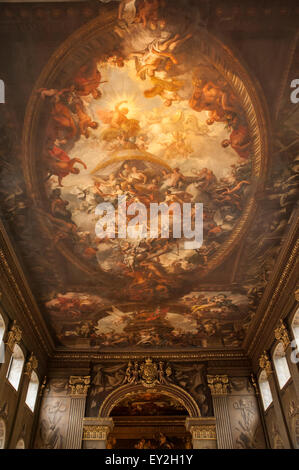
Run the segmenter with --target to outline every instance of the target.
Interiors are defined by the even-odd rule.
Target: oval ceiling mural
[[[84,293],[106,299],[101,308],[113,305],[126,305],[126,327],[133,322],[131,304],[172,303],[199,288],[202,279],[226,260],[246,231],[255,211],[254,195],[263,181],[266,168],[266,142],[262,131],[263,115],[252,83],[245,70],[225,46],[206,32],[196,18],[178,16],[178,9],[168,3],[166,8],[158,8],[144,18],[140,12],[128,9],[120,13],[120,20],[111,12],[96,19],[71,36],[51,59],[39,78],[27,109],[23,140],[25,149],[24,172],[28,191],[32,198],[43,234],[73,269],[68,268],[69,292],[48,299],[47,307],[52,313],[62,308],[61,299],[78,291],[79,300]],[[186,250],[184,238],[176,238],[170,226],[169,238],[118,237],[120,228],[116,225],[114,237],[98,237],[95,229],[103,214],[97,214],[97,205],[105,203],[112,205],[118,216],[119,202],[124,197],[126,210],[132,204],[143,204],[149,216],[152,203],[172,205],[203,203],[203,246]],[[177,323],[180,311],[170,308],[160,321],[163,325]],[[190,317],[188,325],[177,335],[196,334],[198,321]],[[64,340],[67,335],[64,331],[59,333]],[[189,341],[176,338],[177,343]],[[161,218],[157,222],[161,232]],[[241,339],[231,339],[239,344]]]

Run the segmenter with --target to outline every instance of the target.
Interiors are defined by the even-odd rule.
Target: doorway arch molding
[[[120,387],[111,392],[105,399],[102,404],[99,411],[99,418],[105,418],[109,417],[111,412],[115,406],[129,394],[145,391],[151,391],[161,393],[172,397],[185,407],[190,417],[195,418],[202,417],[198,405],[192,396],[182,388],[173,384],[157,384],[151,388],[147,388],[140,384],[128,384]]]

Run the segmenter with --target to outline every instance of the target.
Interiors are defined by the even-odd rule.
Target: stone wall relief
[[[69,395],[68,378],[56,378],[50,380],[46,386],[42,403],[35,444],[34,448],[49,449],[63,449],[65,444],[66,434],[69,417],[70,399]]]
[[[232,377],[230,380],[230,384],[231,392],[229,398],[229,411],[232,431],[234,442],[234,447],[238,449],[257,449],[266,447],[261,424],[258,406],[253,385],[248,377]]]

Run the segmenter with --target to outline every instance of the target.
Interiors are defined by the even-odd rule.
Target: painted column
[[[268,380],[273,400],[273,404],[276,418],[280,436],[283,443],[284,448],[289,450],[292,446],[284,416],[274,375],[272,366],[270,358],[266,351],[264,351],[259,360],[259,365],[261,369],[265,370]]]
[[[82,445],[82,423],[85,413],[85,408],[87,392],[90,385],[90,376],[81,377],[79,376],[71,376],[69,380],[69,385],[71,389],[71,399],[69,419],[66,440],[65,449],[81,449]]]
[[[106,418],[84,418],[83,423],[83,449],[106,449],[107,440],[109,435],[112,431],[114,427],[113,419],[108,417]]]
[[[293,349],[291,345],[291,339],[288,330],[286,326],[281,319],[278,326],[274,331],[276,339],[283,344],[284,349],[286,356],[286,358],[291,375],[293,382],[298,401],[299,401],[299,373],[297,364],[292,359],[292,355]]]
[[[187,417],[185,423],[187,431],[191,433],[192,439],[193,449],[217,449],[216,425],[214,417],[206,418],[193,418]]]
[[[234,449],[233,438],[230,423],[228,408],[228,398],[229,380],[227,375],[208,375],[207,378],[209,387],[211,391],[213,403],[214,413],[216,419],[216,423],[217,445],[219,449]]]

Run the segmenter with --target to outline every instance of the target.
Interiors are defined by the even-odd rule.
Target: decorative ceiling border
[[[283,304],[288,300],[298,281],[299,269],[299,206],[293,212],[292,217],[292,221],[278,257],[276,268],[272,274],[272,276],[266,287],[264,294],[261,300],[254,318],[253,323],[245,339],[243,346],[253,361],[257,362],[259,356],[265,347],[269,346],[269,342],[274,334],[274,328],[279,319],[284,317],[290,312],[284,311]]]
[[[2,304],[11,304],[11,298],[14,302],[10,308],[11,312],[7,312],[9,316],[17,319],[21,324],[24,330],[28,334],[26,335],[34,347],[35,352],[40,355],[39,359],[45,360],[45,355],[50,356],[53,352],[54,344],[31,291],[28,283],[5,228],[1,219],[0,220],[0,288],[3,289]]]
[[[140,359],[148,357],[155,358],[162,358],[170,360],[194,360],[198,361],[209,360],[228,360],[235,359],[248,360],[247,354],[243,351],[213,351],[209,350],[207,351],[189,352],[177,351],[173,352],[151,351],[129,352],[103,353],[93,353],[57,352],[51,356],[51,360],[68,361],[74,360],[83,361],[99,361],[103,360],[106,361],[110,360],[112,361],[119,360],[123,361],[135,359]]]

